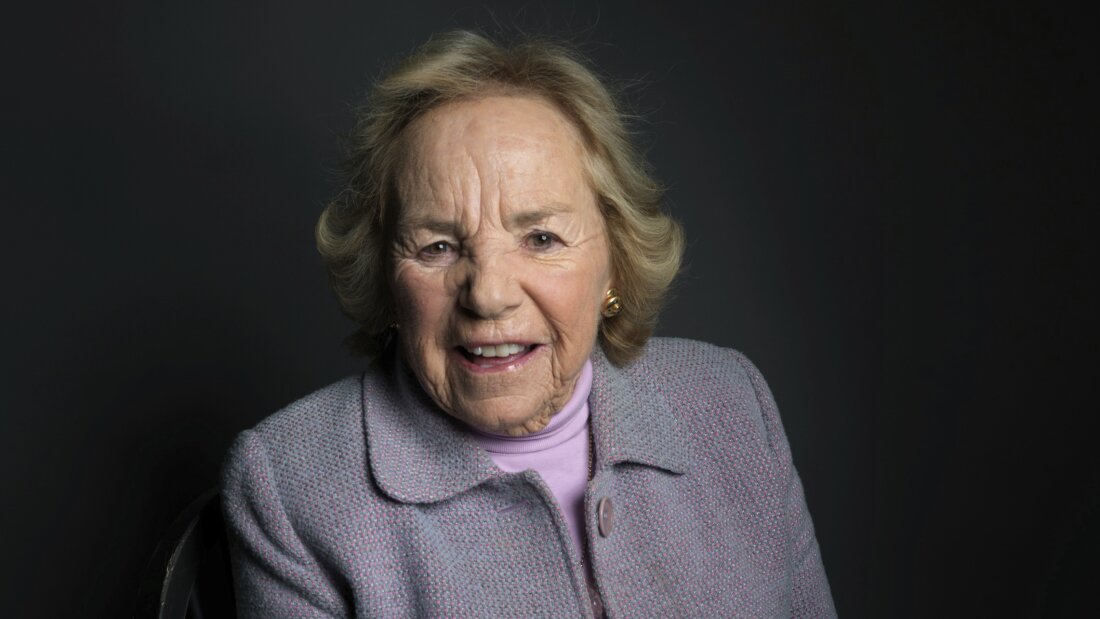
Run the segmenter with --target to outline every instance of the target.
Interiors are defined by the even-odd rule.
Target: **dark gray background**
[[[340,345],[350,326],[338,313],[312,242],[312,224],[336,184],[338,141],[370,79],[438,29],[505,23],[572,36],[609,77],[630,84],[629,100],[644,117],[642,139],[690,238],[688,265],[659,332],[741,348],[763,369],[778,399],[801,472],[839,611],[846,617],[1072,615],[1096,587],[1098,465],[1092,448],[1096,362],[1096,145],[1093,42],[1096,15],[1046,4],[743,2],[712,8],[690,3],[490,3],[301,3],[295,8],[215,2],[157,3],[56,3],[6,14],[2,28],[4,353],[0,390],[4,616],[127,616],[153,544],[177,512],[215,480],[224,451],[235,434],[296,398],[361,367]]]

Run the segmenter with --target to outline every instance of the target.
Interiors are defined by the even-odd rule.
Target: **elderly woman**
[[[436,37],[378,83],[353,136],[348,187],[325,209],[316,231],[342,309],[360,325],[354,344],[374,359],[370,370],[309,395],[239,436],[225,468],[224,491],[240,614],[247,617],[821,617],[835,614],[809,514],[772,396],[755,366],[735,351],[690,341],[650,338],[659,307],[681,262],[681,228],[659,210],[660,191],[631,142],[613,98],[588,68],[563,47],[531,40],[506,48],[469,32]]]

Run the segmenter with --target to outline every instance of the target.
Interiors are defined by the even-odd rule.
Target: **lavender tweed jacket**
[[[242,617],[592,617],[582,562],[550,491],[535,472],[508,474],[496,468],[487,454],[424,395],[404,399],[395,388],[392,363],[325,388],[293,404],[240,435],[230,453],[224,474],[223,501],[230,536],[239,612]],[[586,533],[593,577],[609,617],[834,617],[835,612],[813,528],[773,398],[757,369],[740,353],[693,341],[653,338],[640,359],[625,369],[612,366],[598,349],[594,355],[594,380],[589,402],[596,457],[595,473],[585,493]],[[597,506],[604,497],[612,501],[614,519],[601,530]]]

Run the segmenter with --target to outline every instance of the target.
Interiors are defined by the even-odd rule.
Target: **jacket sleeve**
[[[811,518],[804,495],[802,483],[793,464],[790,447],[772,394],[759,370],[745,357],[739,353],[735,353],[740,363],[747,371],[759,404],[770,448],[776,456],[781,475],[785,478],[785,491],[786,523],[789,532],[791,589],[791,617],[809,619],[837,617]]]
[[[349,616],[348,605],[326,572],[302,542],[284,508],[270,461],[262,443],[250,430],[241,434],[230,451],[223,474],[223,508],[229,540],[238,613],[241,618],[270,618],[293,617],[330,619]]]

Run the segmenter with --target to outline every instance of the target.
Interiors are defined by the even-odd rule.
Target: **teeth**
[[[521,351],[525,348],[517,344],[503,344],[495,346],[480,346],[472,348],[467,348],[467,351],[476,356],[491,357],[504,357],[512,355]]]

